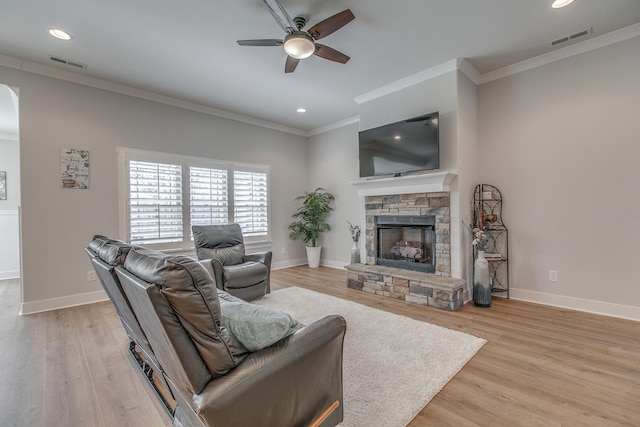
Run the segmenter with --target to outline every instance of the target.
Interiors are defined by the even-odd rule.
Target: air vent
[[[62,58],[50,55],[49,58],[52,61],[72,67],[82,69],[86,69],[87,65],[72,61]]]
[[[570,35],[565,36],[551,42],[551,44],[555,46],[556,45],[585,36],[591,33],[592,32],[592,28],[588,28],[586,29]]]

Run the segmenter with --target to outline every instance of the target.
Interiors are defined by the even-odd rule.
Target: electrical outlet
[[[282,247],[280,253],[281,251],[281,255],[286,255],[286,247]]]
[[[547,279],[551,282],[558,282],[558,271],[550,270],[548,274],[549,279]]]
[[[95,271],[91,271],[87,272],[87,281],[96,281],[96,275]]]

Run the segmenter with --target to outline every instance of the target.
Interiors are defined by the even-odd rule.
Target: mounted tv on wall
[[[360,177],[386,176],[385,175],[399,176],[409,173],[439,168],[439,112],[424,115],[404,120],[379,127],[359,132],[359,161]]]

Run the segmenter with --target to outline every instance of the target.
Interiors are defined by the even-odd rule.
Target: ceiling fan
[[[287,56],[285,67],[285,73],[290,73],[295,70],[300,60],[313,55],[336,62],[344,64],[348,61],[350,57],[334,49],[316,42],[343,27],[355,18],[351,10],[347,9],[328,18],[311,27],[306,31],[302,30],[306,24],[306,19],[302,17],[291,17],[277,0],[263,0],[270,12],[279,25],[286,33],[284,39],[268,39],[238,40],[237,43],[242,46],[283,46]]]

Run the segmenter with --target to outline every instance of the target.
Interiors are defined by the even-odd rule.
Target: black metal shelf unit
[[[474,190],[473,203],[473,226],[484,230],[488,240],[487,250],[485,252],[485,257],[489,263],[489,269],[492,295],[509,298],[509,273],[508,250],[508,230],[503,221],[502,212],[502,196],[500,191],[494,186],[487,184],[478,184]],[[474,260],[477,255],[474,250]]]

